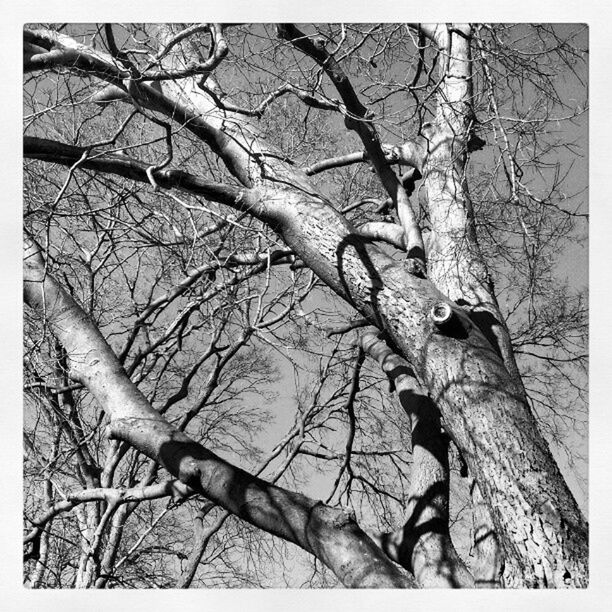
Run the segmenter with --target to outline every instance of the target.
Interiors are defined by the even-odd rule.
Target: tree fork
[[[587,524],[559,470],[524,398],[522,386],[508,371],[497,351],[464,311],[438,291],[430,281],[414,276],[403,263],[394,261],[375,246],[359,237],[347,221],[326,203],[308,196],[285,192],[267,197],[269,209],[276,220],[276,228],[285,241],[320,278],[347,300],[374,324],[387,332],[441,411],[444,426],[459,448],[480,485],[502,539],[508,576],[515,576],[508,586],[587,586]],[[431,319],[431,308],[445,301],[460,324],[442,332]],[[537,551],[524,542],[537,541]]]
[[[355,233],[350,225],[291,169],[278,162],[274,168],[285,181],[295,179],[293,184],[303,189],[279,190],[273,181],[260,180],[261,196],[275,213],[270,223],[303,260],[330,286],[378,326],[386,329],[398,349],[406,358],[441,410],[445,428],[453,437],[481,487],[488,506],[493,511],[496,528],[503,539],[511,586],[586,586],[587,526],[548,449],[525,402],[520,384],[510,375],[496,352],[478,329],[471,325],[465,314],[440,293],[432,283],[413,277],[403,265],[392,260]],[[448,301],[454,313],[466,326],[463,333],[447,333],[434,328],[427,314],[437,301]]]

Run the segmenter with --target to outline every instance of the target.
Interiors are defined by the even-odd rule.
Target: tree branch
[[[48,523],[60,513],[69,511],[81,504],[97,501],[103,501],[115,506],[136,501],[152,500],[170,496],[178,498],[187,496],[192,493],[190,488],[178,480],[167,480],[160,483],[143,487],[135,487],[126,489],[108,488],[88,488],[83,490],[70,492],[65,495],[65,499],[57,502],[43,513],[30,521],[34,527],[24,538],[24,544],[31,542],[38,537]]]
[[[70,359],[71,376],[85,385],[110,418],[109,433],[112,438],[124,440],[159,463],[184,484],[237,516],[270,533],[297,544],[329,566],[347,587],[409,587],[412,583],[408,576],[391,563],[369,537],[358,528],[354,517],[341,510],[332,509],[315,500],[270,484],[230,464],[174,428],[153,409],[136,386],[128,378],[111,349],[93,323],[47,271],[39,247],[28,238],[24,260],[25,302],[44,317],[52,332],[67,351]]]
[[[356,163],[367,161],[367,154],[364,152],[358,152],[344,155],[323,160],[305,168],[304,171],[308,176],[314,175],[327,170],[335,168],[342,167]]]
[[[275,100],[284,95],[290,93],[296,96],[308,106],[324,110],[338,110],[338,102],[329,102],[319,99],[303,90],[290,84],[285,84],[269,94],[257,107],[250,109],[237,106],[224,100],[222,95],[218,94],[215,89],[204,84],[200,84],[200,88],[212,98],[219,109],[230,112],[241,114],[247,116],[261,118],[266,110]]]
[[[360,343],[364,351],[377,361],[395,388],[402,406],[411,422],[413,461],[406,524],[394,532],[380,535],[379,540],[381,546],[391,558],[413,572],[421,587],[474,587],[474,580],[452,543],[448,530],[448,494],[449,488],[448,439],[441,431],[439,414],[434,405],[415,379],[412,371],[407,362],[393,352],[379,336],[379,331],[370,327],[361,333]]]
[[[366,108],[360,101],[349,80],[333,56],[325,50],[323,41],[318,39],[314,42],[292,24],[279,24],[277,27],[280,37],[288,41],[319,64],[337,89],[346,107],[346,126],[358,134],[383,186],[397,207],[398,216],[406,234],[406,248],[408,256],[414,263],[414,272],[424,276],[426,268],[424,244],[417,220],[405,190],[395,173],[388,165],[377,133]]]
[[[102,153],[83,158],[84,153],[88,153],[89,147],[79,147],[38,137],[24,136],[24,157],[69,166],[78,162],[79,167],[105,173],[113,174],[144,183],[150,183],[148,171],[152,166],[122,155],[110,153]],[[155,180],[159,186],[167,189],[176,188],[195,195],[201,195],[210,200],[248,211],[256,216],[262,214],[265,218],[265,212],[259,205],[254,191],[206,180],[178,169],[162,169],[155,172]]]

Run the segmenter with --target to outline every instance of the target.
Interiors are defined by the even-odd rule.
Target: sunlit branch
[[[360,101],[348,78],[334,58],[326,50],[322,39],[311,40],[292,24],[279,24],[277,28],[280,36],[317,62],[321,66],[336,88],[346,107],[346,117],[345,122],[348,128],[355,131],[360,137],[368,156],[378,175],[385,189],[396,205],[399,218],[406,235],[406,249],[408,256],[414,263],[414,272],[423,275],[426,269],[424,244],[414,211],[402,184],[392,169],[388,166],[376,129],[371,121],[372,117]]]
[[[358,152],[324,160],[323,160],[305,168],[304,171],[307,175],[311,176],[330,169],[342,167],[356,163],[367,161],[367,154],[364,152]]]
[[[24,263],[26,303],[43,317],[68,353],[71,365],[71,376],[84,383],[110,418],[109,431],[111,438],[127,441],[139,450],[159,463],[184,484],[241,518],[273,534],[298,544],[328,564],[347,586],[411,586],[411,580],[387,559],[371,540],[358,528],[353,517],[300,494],[270,484],[228,463],[172,426],[152,408],[138,389],[128,378],[102,335],[80,308],[46,271],[41,251],[33,241],[28,240]],[[368,569],[363,573],[363,550],[367,550]],[[87,353],[87,359],[80,358]]]
[[[448,440],[441,430],[439,412],[415,379],[411,368],[404,360],[392,351],[375,328],[368,328],[361,333],[360,345],[367,354],[376,360],[393,385],[402,407],[411,420],[413,461],[406,523],[394,532],[380,535],[378,541],[390,557],[413,572],[421,586],[452,587],[471,587],[474,583],[473,578],[455,549],[449,535],[448,497],[449,481],[448,456]]]
[[[363,224],[357,228],[360,236],[375,241],[381,241],[392,245],[402,251],[406,251],[406,238],[404,228],[399,224],[377,221],[374,221]]]

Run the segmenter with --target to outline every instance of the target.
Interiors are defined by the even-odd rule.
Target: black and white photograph
[[[590,586],[589,297],[589,127],[590,23],[575,21],[392,22],[240,21],[231,22],[81,21],[23,23],[22,284],[22,390],[21,508],[22,590],[83,590],[298,590],[383,589],[585,590]]]

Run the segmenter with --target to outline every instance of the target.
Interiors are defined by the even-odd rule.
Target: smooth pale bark
[[[347,587],[412,587],[411,578],[391,561],[357,525],[352,515],[344,510],[327,507],[321,502],[270,484],[226,462],[165,421],[150,405],[136,386],[131,382],[114,354],[90,318],[48,273],[38,245],[27,239],[24,261],[25,302],[43,316],[51,331],[66,350],[69,360],[71,377],[84,385],[110,417],[109,435],[127,442],[159,463],[186,485],[237,516],[270,533],[295,543],[316,556],[331,569]]]
[[[443,55],[439,72],[441,81],[437,99],[437,110],[435,120],[424,132],[427,148],[421,169],[424,179],[431,230],[428,241],[428,255],[429,277],[448,297],[469,309],[470,316],[481,328],[493,345],[497,347],[507,368],[518,384],[522,384],[505,324],[495,296],[491,279],[477,240],[474,216],[465,174],[469,141],[475,127],[475,119],[472,107],[473,92],[470,41],[471,30],[468,26],[452,29],[437,25],[435,29],[435,40]]]
[[[455,549],[449,534],[449,484],[448,439],[441,430],[438,411],[416,381],[406,361],[393,352],[382,339],[378,338],[378,330],[371,328],[361,334],[361,344],[366,352],[375,359],[393,384],[401,405],[410,419],[412,447],[411,483],[405,525],[394,532],[383,534],[379,537],[380,544],[390,557],[414,573],[420,587],[463,588],[474,587],[474,579]]]

